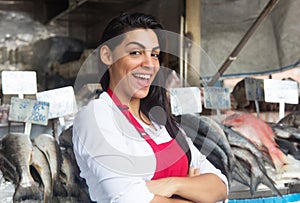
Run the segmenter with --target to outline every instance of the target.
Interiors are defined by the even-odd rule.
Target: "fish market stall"
[[[298,44],[289,42],[298,40],[300,35],[288,33],[296,30],[298,34],[298,19],[290,18],[298,12],[299,1],[285,0],[274,12],[254,37],[240,57],[229,55],[228,60],[233,64],[214,87],[208,87],[206,83],[217,72],[215,65],[201,64],[201,88],[203,86],[203,98],[186,99],[188,90],[199,96],[200,91],[198,87],[187,87],[171,90],[171,94],[184,94],[182,101],[188,107],[184,113],[177,108],[174,114],[197,148],[218,168],[227,176],[230,184],[228,203],[265,202],[283,203],[300,202],[300,114],[299,97],[298,93],[285,91],[294,88],[284,87],[285,83],[276,83],[264,92],[264,79],[281,80],[286,79],[300,82]],[[29,201],[45,201],[50,199],[73,202],[90,202],[86,184],[80,177],[72,149],[72,125],[73,117],[79,107],[93,97],[99,88],[97,74],[86,73],[90,82],[94,80],[95,84],[86,84],[80,89],[74,89],[78,98],[74,99],[72,85],[83,62],[92,52],[83,41],[68,37],[68,32],[95,43],[94,32],[88,32],[99,26],[93,22],[88,23],[94,26],[86,30],[81,27],[76,28],[76,22],[69,22],[69,26],[46,27],[22,15],[3,12],[1,21],[12,33],[1,32],[0,66],[1,70],[18,71],[36,71],[36,78],[30,81],[38,81],[33,92],[15,92],[3,95],[0,110],[0,146],[8,146],[0,149],[0,202],[10,202],[25,199]],[[218,1],[202,0],[201,7],[202,22],[201,29],[201,46],[207,54],[216,64],[220,63],[240,37],[249,27],[268,0],[251,1],[252,5],[243,10],[246,1]],[[36,106],[47,108],[48,114],[40,112],[39,122],[44,115],[48,123],[34,122],[37,120],[19,116],[21,111],[9,112],[12,97],[19,98],[12,103],[22,106],[31,102],[31,106],[25,108],[24,115],[36,113]],[[22,176],[29,181],[31,195],[20,188]],[[14,75],[7,85],[22,87],[29,79],[16,81]],[[171,1],[162,1],[149,11],[167,7]],[[276,74],[283,76],[284,71],[292,67],[296,71],[279,79]],[[167,12],[169,21],[180,18],[171,12]],[[274,93],[266,101],[264,93]],[[240,18],[236,13],[246,13],[247,17]],[[79,1],[84,4],[94,3],[98,1]],[[182,1],[172,1],[180,8]],[[85,13],[85,20],[95,19]],[[287,100],[280,102],[280,97],[284,94]],[[21,33],[16,29],[22,27],[25,31]],[[40,104],[39,102],[49,102],[49,106]],[[180,24],[175,24],[170,27],[176,29]],[[228,16],[220,15],[224,9]],[[281,91],[280,95],[275,95],[279,87]],[[224,2],[228,3],[226,7],[220,8]],[[191,57],[192,51],[187,53],[187,57]],[[177,67],[178,62],[170,61]],[[71,15],[75,19],[71,10],[67,10]],[[96,68],[96,64],[86,64]],[[205,63],[205,59],[201,58],[201,63]],[[287,83],[293,87],[296,83]],[[66,21],[63,14],[60,18]],[[170,2],[162,6],[162,2]],[[75,6],[77,1],[71,1]],[[30,162],[27,157],[33,157]],[[128,1],[136,4],[136,1]]]

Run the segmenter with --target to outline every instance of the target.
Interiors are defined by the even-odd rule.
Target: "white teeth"
[[[146,74],[148,75],[144,74],[134,74],[135,77],[138,77],[144,79],[150,79],[151,75]]]

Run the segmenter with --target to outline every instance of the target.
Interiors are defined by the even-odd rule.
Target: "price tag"
[[[49,103],[28,99],[21,99],[16,97],[12,97],[10,107],[8,120],[10,121],[23,122],[42,125],[48,125],[48,121]]]
[[[25,94],[36,94],[37,92],[37,85],[36,72],[34,71],[2,71],[2,88],[3,94],[18,94],[16,95]]]
[[[204,90],[204,107],[208,109],[230,109],[231,107],[230,96],[228,88],[216,87],[205,87]]]
[[[262,79],[249,78],[245,78],[245,86],[246,96],[247,100],[253,101],[257,100],[258,101],[264,101],[264,84]]]
[[[265,100],[266,102],[281,103],[298,104],[298,86],[297,82],[293,81],[283,80],[279,80],[265,79],[264,82]]]
[[[42,92],[39,92],[36,94],[37,100],[42,101],[49,102],[50,106],[48,118],[51,119],[61,117],[72,114],[77,112],[77,106],[74,91],[72,86],[67,86],[69,87],[65,87],[46,91]]]
[[[183,88],[170,88],[170,96],[171,108],[172,114],[177,115],[185,114],[190,113],[198,113],[202,112],[201,96],[200,89],[197,87],[185,87]]]

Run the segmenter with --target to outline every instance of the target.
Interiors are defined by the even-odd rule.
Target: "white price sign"
[[[297,82],[293,81],[283,80],[279,80],[265,79],[264,82],[265,100],[266,102],[281,103],[298,104],[298,86]]]
[[[205,108],[210,109],[230,109],[231,105],[230,98],[229,90],[227,88],[217,87],[205,87],[204,90],[204,104]]]
[[[37,92],[37,85],[36,72],[34,71],[2,71],[2,88],[3,94],[36,94]]]
[[[75,113],[76,113],[77,109],[77,106],[74,92],[73,87],[69,86],[67,87],[59,88],[42,92],[39,92],[36,94],[37,100],[42,101],[48,102],[50,103],[49,114],[49,119],[51,119],[61,117]]]
[[[245,86],[246,96],[247,100],[253,101],[255,100],[260,101],[264,101],[264,89],[263,80],[261,79],[249,78],[245,78]]]
[[[16,97],[12,97],[11,99],[11,103],[10,107],[8,120],[13,121],[30,123],[42,125],[47,125],[48,123],[48,119],[49,103],[28,99],[21,99]]]
[[[177,115],[175,116],[188,113],[201,113],[202,111],[201,96],[200,89],[197,87],[185,87],[183,88],[170,88],[170,98],[172,114]]]

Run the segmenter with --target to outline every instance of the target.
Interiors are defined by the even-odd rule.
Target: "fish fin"
[[[262,178],[261,183],[262,183],[270,188],[272,192],[278,196],[279,196],[283,197],[282,196],[281,192],[277,189],[275,181],[272,179],[266,174],[265,173],[265,178]]]
[[[237,174],[238,174],[241,179],[246,180],[247,180],[249,174],[244,173],[242,167],[243,169],[243,167],[239,161],[236,161],[234,169]]]
[[[250,189],[251,196],[253,196],[260,182],[258,177],[256,177],[252,172],[251,174],[251,178],[250,182],[251,180]]]
[[[274,149],[269,149],[269,153],[273,162],[275,166],[276,170],[280,171],[284,168],[282,167],[288,163],[287,156],[278,148],[272,148]]]

